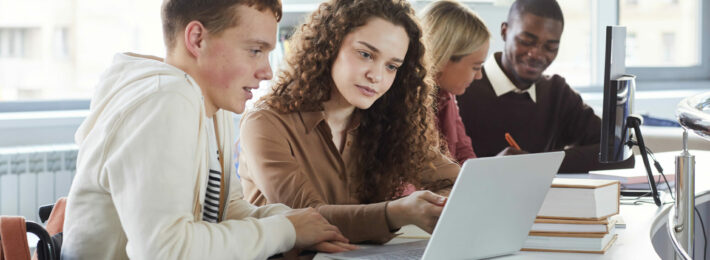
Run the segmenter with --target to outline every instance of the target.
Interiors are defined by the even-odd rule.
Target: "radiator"
[[[75,173],[77,153],[77,146],[72,144],[60,145],[25,147],[0,148],[0,215],[14,215],[23,216],[28,220],[39,222],[38,211],[39,206],[53,203],[60,197],[67,196]]]

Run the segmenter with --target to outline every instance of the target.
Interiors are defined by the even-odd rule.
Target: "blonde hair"
[[[421,17],[424,33],[424,38],[433,74],[437,74],[449,60],[456,62],[465,56],[474,52],[490,39],[491,35],[489,31],[483,22],[472,10],[456,1],[446,0],[432,2],[423,11]]]

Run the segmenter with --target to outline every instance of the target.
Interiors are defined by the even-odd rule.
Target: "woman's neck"
[[[352,115],[354,111],[355,107],[351,104],[334,88],[331,95],[331,99],[323,103],[325,119],[331,129],[335,133],[344,131],[347,127],[350,122]]]

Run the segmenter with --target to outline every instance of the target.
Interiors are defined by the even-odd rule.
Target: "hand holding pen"
[[[524,150],[522,150],[515,140],[513,138],[509,133],[505,133],[505,138],[509,145],[509,147],[507,147],[499,153],[498,154],[497,156],[515,155],[522,154],[527,154],[528,152]]]

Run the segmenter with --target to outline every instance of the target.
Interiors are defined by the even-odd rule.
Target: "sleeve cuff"
[[[281,253],[289,250],[294,247],[296,239],[296,232],[293,225],[285,215],[275,215],[260,219],[265,234],[268,234],[269,242],[267,245],[269,252]]]
[[[393,230],[391,229],[387,220],[386,209],[388,201],[379,203],[369,204],[364,206],[362,211],[363,219],[369,219],[368,223],[363,223],[356,228],[358,235],[353,234],[352,237],[357,237],[356,241],[368,241],[376,243],[386,243],[397,235],[393,233],[396,232],[400,229]],[[369,228],[363,229],[361,228],[365,226],[369,226]],[[364,217],[366,216],[372,216],[370,217]]]

